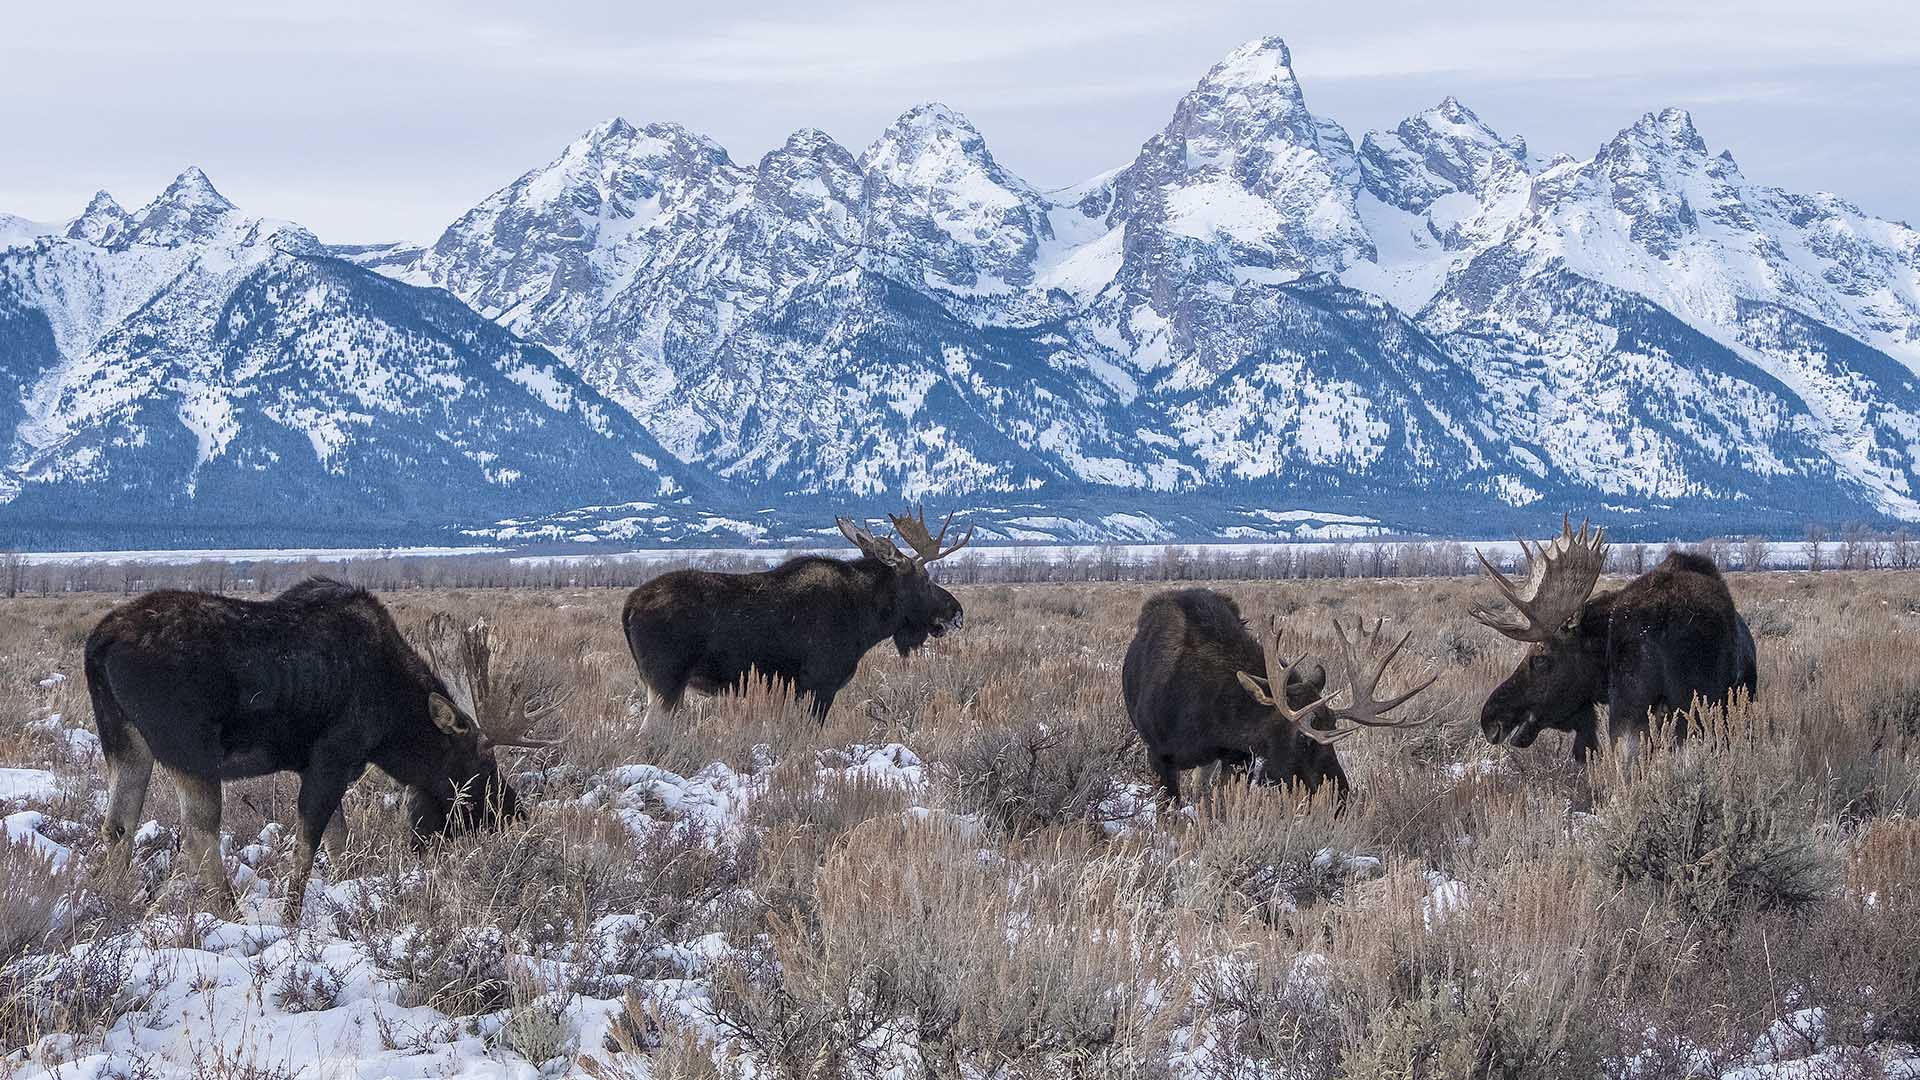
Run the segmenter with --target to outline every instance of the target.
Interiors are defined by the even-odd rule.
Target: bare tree
[[[1716,567],[1724,572],[1731,568],[1731,546],[1727,540],[1716,538],[1703,541],[1696,547],[1696,552],[1712,561]]]
[[[1803,547],[1808,569],[1817,572],[1823,570],[1825,566],[1823,545],[1826,539],[1826,531],[1823,525],[1816,522],[1807,524]]]
[[[1629,551],[1629,568],[1632,574],[1638,575],[1646,572],[1648,563],[1648,549],[1646,544],[1632,544]]]
[[[1742,552],[1741,565],[1744,570],[1753,571],[1765,568],[1770,546],[1768,540],[1763,536],[1757,534],[1747,536],[1742,543]]]
[[[1850,523],[1842,530],[1839,557],[1839,567],[1846,570],[1866,569],[1866,549],[1870,541],[1866,525],[1859,523]]]

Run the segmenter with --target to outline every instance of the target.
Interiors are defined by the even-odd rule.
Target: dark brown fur
[[[139,820],[153,764],[166,768],[180,789],[190,846],[210,889],[225,892],[217,851],[222,781],[290,770],[302,777],[297,801],[302,856],[288,899],[290,915],[297,915],[314,849],[336,817],[343,794],[371,763],[411,790],[411,824],[423,836],[482,820],[481,806],[513,814],[514,794],[500,777],[492,753],[481,748],[474,720],[452,705],[445,685],[405,641],[386,609],[369,592],[314,577],[265,602],[192,592],[156,591],[120,605],[100,620],[85,643],[85,672],[111,785],[104,829],[109,845],[124,845]]]
[[[1240,672],[1263,677],[1267,669],[1264,650],[1249,632],[1233,599],[1211,590],[1195,588],[1157,593],[1143,605],[1123,666],[1123,694],[1128,714],[1145,743],[1151,767],[1171,798],[1179,799],[1179,771],[1213,765],[1254,768],[1254,777],[1262,783],[1299,783],[1311,792],[1331,778],[1343,800],[1349,784],[1333,748],[1301,735],[1290,721],[1252,698],[1236,677]],[[1313,704],[1325,690],[1325,669],[1316,667],[1304,676],[1293,676],[1286,687],[1288,705],[1297,710]],[[1332,714],[1323,706],[1314,711],[1313,726],[1324,731],[1335,728]]]
[[[665,574],[631,592],[623,612],[623,629],[643,681],[665,709],[677,708],[687,688],[710,694],[740,686],[750,673],[788,683],[810,698],[815,717],[824,720],[836,695],[854,675],[861,657],[890,636],[902,656],[963,623],[962,607],[952,594],[932,582],[923,566],[908,560],[891,566],[869,555],[853,561],[807,555],[760,574],[681,570]]]
[[[1657,567],[1618,590],[1589,598],[1576,620],[1548,642],[1529,646],[1526,658],[1488,698],[1480,720],[1487,740],[1528,747],[1544,728],[1573,732],[1575,759],[1585,760],[1599,745],[1594,706],[1607,705],[1609,740],[1637,739],[1649,729],[1650,717],[1677,717],[1675,737],[1684,737],[1684,711],[1696,700],[1721,705],[1739,688],[1751,696],[1757,688],[1757,668],[1753,638],[1716,566],[1708,559],[1687,553],[1673,553]]]

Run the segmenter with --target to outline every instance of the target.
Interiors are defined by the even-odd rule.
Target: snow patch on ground
[[[9,802],[47,801],[57,798],[60,790],[59,779],[53,774],[44,770],[17,768],[0,768],[0,803]]]

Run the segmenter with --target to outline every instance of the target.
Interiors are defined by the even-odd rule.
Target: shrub
[[[1325,1080],[1335,1075],[1348,1038],[1346,1016],[1329,991],[1325,956],[1312,953],[1292,953],[1269,945],[1252,947],[1239,954],[1220,958],[1206,965],[1197,977],[1192,1009],[1211,1049],[1205,1069],[1196,1075],[1202,1080],[1247,1080],[1282,1075],[1299,1080]]]
[[[430,1006],[453,1017],[497,1012],[512,1002],[505,936],[492,927],[462,925],[462,918],[450,912],[398,932],[363,936],[359,942],[371,962],[385,975],[406,984],[399,1000],[405,1006]]]
[[[1391,1002],[1368,1019],[1366,1035],[1341,1061],[1341,1075],[1356,1080],[1449,1080],[1468,1077],[1487,1080],[1548,1080],[1559,1077],[1583,1080],[1599,1075],[1602,1062],[1596,1046],[1580,1036],[1569,1006],[1528,988],[1496,984],[1470,975],[1463,983],[1436,983],[1415,997]]]
[[[122,934],[99,939],[67,954],[23,957],[0,969],[0,1047],[23,1047],[43,1036],[58,1033],[87,1034],[107,1029],[122,1015],[145,1006],[144,994],[129,984],[135,947],[140,943],[135,935]]]
[[[578,1047],[578,1038],[567,1015],[567,1002],[564,995],[540,995],[512,1009],[496,1036],[497,1042],[538,1066],[558,1058],[570,1057]]]
[[[716,972],[708,1008],[723,1041],[758,1055],[785,1075],[873,1075],[902,1064],[909,1049],[932,1075],[959,1075],[961,1061],[997,1062],[1008,1068],[1074,1062],[1086,1076],[1126,1070],[1160,1057],[1171,1010],[1154,1008],[1176,984],[1157,907],[1142,903],[1144,865],[1136,860],[1047,858],[1019,865],[985,860],[963,832],[946,827],[875,820],[859,828],[819,869],[817,924],[776,923],[765,942],[740,951]]]
[[[949,804],[959,812],[976,814],[1018,836],[1049,826],[1101,822],[1118,813],[1113,800],[1122,793],[1139,753],[1130,727],[1095,723],[1082,717],[1056,715],[1050,720],[994,724],[970,729],[934,769]]]
[[[342,976],[328,965],[297,960],[285,966],[273,996],[274,1004],[288,1013],[323,1011],[334,1008],[345,985]]]
[[[1596,873],[1586,861],[1564,849],[1533,859],[1513,861],[1467,887],[1444,883],[1453,896],[1441,901],[1442,877],[1400,866],[1370,892],[1370,903],[1350,905],[1334,924],[1335,952],[1351,958],[1338,984],[1362,1016],[1340,1071],[1347,1077],[1452,1078],[1593,1077],[1610,1039],[1597,1001],[1603,985],[1599,968],[1607,953],[1606,929],[1598,916]]]
[[[1680,748],[1648,746],[1642,764],[1621,766],[1600,830],[1601,859],[1617,881],[1648,886],[1687,919],[1724,933],[1748,910],[1794,909],[1821,901],[1830,895],[1834,871],[1806,821],[1811,801],[1802,784],[1788,781],[1766,766],[1768,753],[1741,731],[1726,739],[1710,716],[1697,716],[1697,744]]]
[[[26,950],[43,941],[53,929],[59,904],[69,887],[65,876],[55,870],[51,861],[26,838],[17,840],[0,833],[0,964],[4,964]]]
[[[1379,860],[1354,854],[1359,842],[1353,824],[1334,814],[1329,790],[1310,802],[1298,799],[1290,789],[1236,784],[1219,789],[1205,812],[1183,832],[1173,871],[1178,901],[1213,918],[1253,917],[1271,923],[1298,909],[1340,899],[1350,879],[1378,872]]]

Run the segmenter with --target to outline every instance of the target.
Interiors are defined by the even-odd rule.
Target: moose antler
[[[496,676],[492,664],[497,640],[490,625],[483,619],[463,627],[447,612],[438,612],[428,621],[427,651],[456,705],[473,718],[479,727],[482,747],[548,748],[557,741],[531,738],[530,730],[564,703],[567,695],[551,684],[534,685],[529,663],[512,663]]]
[[[447,688],[454,704],[464,712],[477,720],[480,714],[479,705],[490,680],[492,637],[483,620],[463,629],[450,613],[441,611],[430,616],[426,631],[426,646],[433,668]]]
[[[1344,667],[1344,683],[1297,710],[1287,703],[1285,690],[1306,655],[1289,662],[1279,661],[1281,640],[1277,633],[1266,653],[1267,694],[1255,696],[1290,721],[1301,735],[1323,744],[1332,744],[1364,727],[1405,728],[1425,726],[1433,717],[1401,721],[1385,720],[1385,716],[1431,686],[1437,679],[1437,673],[1412,688],[1390,699],[1375,698],[1380,680],[1411,636],[1411,631],[1401,637],[1371,669],[1363,667],[1355,654],[1355,645],[1336,618],[1332,620]],[[1385,620],[1380,620],[1363,641],[1367,655],[1378,654]],[[1317,728],[1311,723],[1316,711],[1325,705],[1335,726],[1330,729]],[[1331,703],[1342,694],[1352,695],[1350,705],[1331,708]],[[1344,729],[1337,726],[1342,720],[1355,725]],[[1356,626],[1356,639],[1364,626],[1363,622]]]
[[[1432,716],[1416,720],[1389,721],[1383,717],[1430,687],[1438,678],[1437,672],[1410,689],[1392,698],[1382,699],[1374,697],[1381,679],[1412,635],[1411,629],[1401,637],[1369,671],[1357,660],[1353,641],[1348,638],[1338,619],[1334,618],[1331,622],[1340,647],[1347,689],[1351,694],[1351,704],[1333,711],[1336,723],[1341,720],[1368,727],[1407,728],[1423,726],[1433,720]],[[1378,654],[1385,619],[1378,619],[1365,642],[1365,652],[1369,655]],[[1364,620],[1356,620],[1355,637],[1364,629]]]
[[[1303,736],[1323,744],[1331,744],[1351,733],[1354,729],[1343,731],[1324,731],[1313,726],[1310,720],[1317,709],[1331,702],[1341,691],[1337,688],[1298,710],[1291,708],[1287,701],[1286,689],[1300,664],[1308,658],[1306,653],[1289,662],[1281,663],[1281,638],[1277,632],[1266,652],[1268,695],[1267,703],[1293,724]]]
[[[1570,516],[1564,516],[1562,534],[1549,544],[1520,542],[1528,564],[1529,586],[1525,595],[1477,549],[1476,556],[1519,620],[1482,601],[1470,605],[1469,615],[1477,621],[1513,639],[1526,642],[1546,642],[1580,612],[1595,587],[1606,561],[1605,529],[1594,530],[1585,519],[1578,535],[1571,529]]]
[[[915,560],[924,565],[943,559],[969,544],[973,533],[972,527],[955,543],[947,547],[942,546],[954,514],[950,513],[944,521],[938,535],[930,534],[925,518],[924,507],[922,504],[914,515],[888,515],[897,533],[915,552]]]

